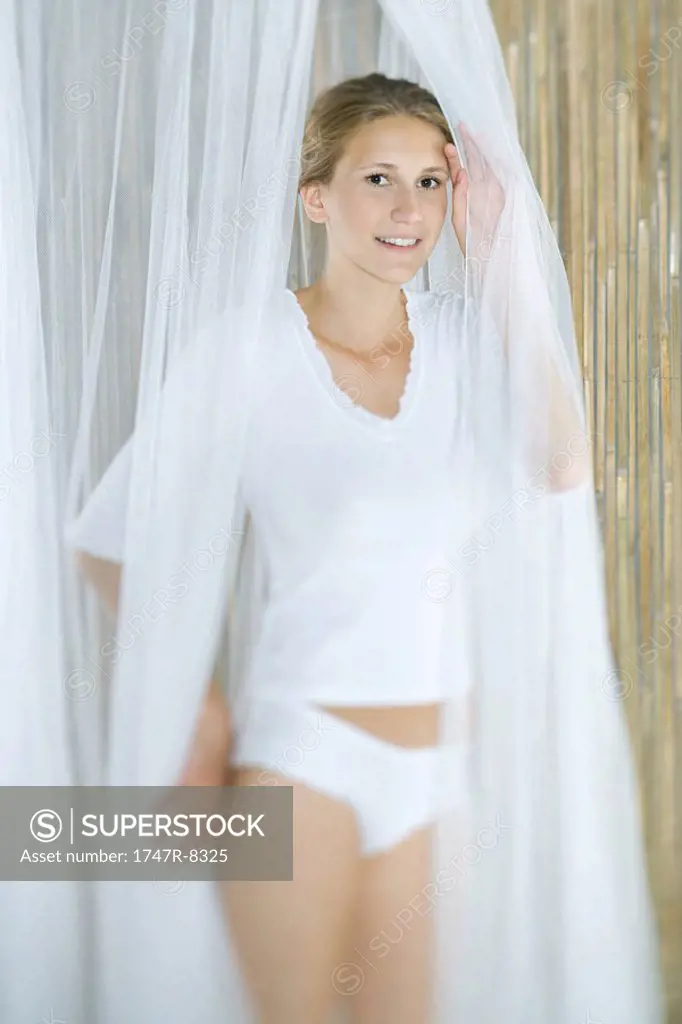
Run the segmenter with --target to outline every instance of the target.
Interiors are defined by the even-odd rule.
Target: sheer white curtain
[[[240,683],[263,597],[263,564],[238,494],[239,469],[259,334],[271,290],[314,279],[324,252],[295,204],[299,149],[306,111],[316,90],[347,76],[378,69],[418,79],[437,92],[477,190],[478,206],[468,216],[466,263],[449,223],[418,285],[452,292],[460,399],[453,436],[461,501],[453,512],[453,548],[442,571],[452,612],[452,649],[459,669],[465,643],[477,719],[472,738],[470,819],[440,822],[435,866],[441,875],[465,849],[478,850],[480,862],[449,890],[437,879],[434,913],[439,939],[435,1020],[576,1022],[590,1017],[650,1024],[660,1021],[654,945],[631,769],[622,714],[599,685],[611,667],[603,605],[600,550],[591,479],[572,479],[585,429],[566,275],[518,140],[503,63],[486,4],[408,0],[165,0],[106,4],[98,0],[4,1],[1,12],[3,135],[0,150],[0,268],[4,462],[21,452],[41,430],[53,429],[57,440],[0,504],[6,692],[2,752],[3,782],[169,784],[181,768],[206,680],[217,655],[227,659],[230,700],[239,713]],[[1,894],[21,928],[1,936],[0,987],[8,1022],[47,1011],[57,991],[67,1020],[128,1021],[251,1020],[211,886],[190,882],[173,898],[143,882],[21,890],[5,883]],[[102,473],[135,426],[126,503],[125,572],[114,646],[62,543]],[[70,944],[30,931],[39,895],[67,921]],[[506,202],[494,240],[486,227],[491,169],[505,188]],[[461,120],[475,133],[488,164],[479,174],[455,128]],[[450,743],[465,681],[454,671],[443,742]],[[223,556],[198,560],[221,530],[234,539]],[[181,572],[187,585],[182,598],[151,606]],[[91,896],[79,929],[76,896]],[[493,849],[478,838],[498,834]]]
[[[73,780],[74,758],[63,680],[67,663],[62,628],[62,551],[57,463],[68,464],[67,436],[53,414],[53,379],[46,336],[41,326],[40,254],[35,221],[35,203],[41,159],[42,130],[39,111],[40,67],[38,48],[25,38],[22,58],[32,80],[22,79],[16,47],[17,32],[12,5],[0,7],[0,398],[0,582],[1,689],[0,740],[0,782],[3,786],[65,784]],[[82,905],[83,892],[65,883],[50,885],[1,881],[0,886],[0,1016],[8,1021],[49,1009],[46,998],[66,1002],[74,1012],[81,1012],[80,972],[84,956]],[[28,964],[32,987],[26,988]]]

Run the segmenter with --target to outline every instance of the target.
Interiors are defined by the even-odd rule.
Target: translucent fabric
[[[591,1020],[654,1024],[661,1022],[657,950],[641,837],[637,792],[621,704],[608,698],[613,666],[607,631],[602,557],[568,286],[558,247],[518,142],[512,99],[489,10],[483,0],[434,3],[411,0],[320,4],[314,0],[169,0],[150,11],[136,3],[55,2],[49,9],[27,3],[16,25],[6,0],[0,30],[13,117],[2,121],[0,243],[22,257],[0,280],[10,316],[0,334],[11,361],[12,409],[39,400],[68,428],[68,474],[57,461],[41,491],[42,513],[55,519],[72,549],[78,546],[94,481],[133,425],[119,622],[136,626],[136,641],[120,653],[107,684],[105,753],[81,757],[80,780],[168,786],[180,772],[213,663],[224,663],[228,699],[239,719],[244,673],[266,595],[265,564],[238,488],[256,352],[269,294],[316,279],[325,255],[297,204],[298,156],[306,113],[316,90],[352,73],[407,70],[433,89],[447,116],[470,180],[464,259],[449,220],[418,284],[450,293],[458,391],[451,443],[458,480],[450,556],[425,582],[425,599],[446,601],[451,614],[444,650],[453,668],[440,741],[453,745],[467,710],[471,715],[468,811],[439,820],[430,900],[439,942],[432,1022],[568,1024]],[[189,883],[172,899],[147,882],[95,885],[93,973],[71,982],[71,1008],[84,990],[99,1023],[254,1021],[214,891],[208,884]],[[32,554],[23,602],[11,622],[36,637],[30,699],[36,704],[60,675],[81,671],[100,634],[92,606],[77,588],[74,566],[65,558],[63,593],[49,527],[43,555]],[[152,623],[147,603],[227,530],[232,542]],[[50,761],[35,727],[22,744],[41,759],[37,778],[62,782],[71,745],[61,725]],[[65,220],[49,225],[46,253],[35,263],[35,209],[44,201]],[[42,523],[14,509],[10,536],[34,540]],[[15,697],[9,704],[9,732],[28,706]],[[35,978],[28,960],[14,965],[25,984]],[[20,754],[3,749],[4,781]],[[8,1020],[18,1019],[19,995],[7,999]],[[43,1007],[51,989],[42,977],[36,998]],[[48,336],[41,346],[38,287]],[[31,345],[11,344],[15,331]],[[3,529],[3,558],[12,554]],[[469,666],[463,687],[462,648]]]

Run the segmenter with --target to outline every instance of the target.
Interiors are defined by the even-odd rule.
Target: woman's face
[[[310,185],[306,205],[313,219],[326,225],[330,260],[347,259],[382,280],[402,284],[408,282],[428,259],[439,237],[447,211],[447,184],[450,178],[444,147],[446,140],[439,129],[419,119],[404,114],[384,118],[363,126],[348,141],[329,185]],[[408,241],[408,245],[391,244],[388,239]]]

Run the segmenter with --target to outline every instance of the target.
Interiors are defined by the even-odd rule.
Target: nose
[[[400,191],[397,196],[395,205],[392,214],[393,221],[398,224],[409,225],[415,225],[421,222],[422,216],[420,211],[417,197],[409,190],[405,189]]]

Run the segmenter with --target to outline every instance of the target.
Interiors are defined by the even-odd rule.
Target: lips
[[[410,252],[418,248],[421,243],[421,239],[409,240],[414,242],[414,244],[407,245],[402,243],[402,245],[384,241],[378,236],[376,238],[377,242],[385,248],[393,251]]]

